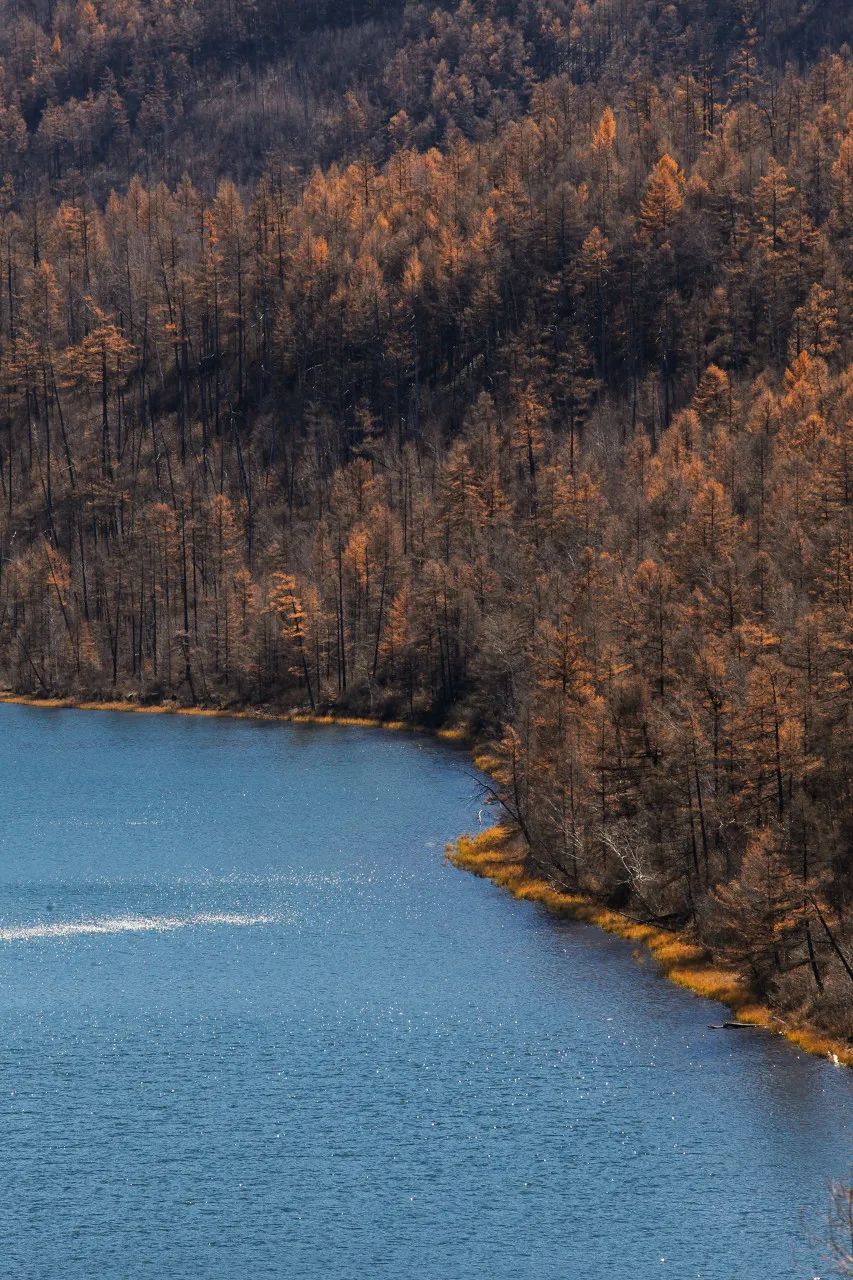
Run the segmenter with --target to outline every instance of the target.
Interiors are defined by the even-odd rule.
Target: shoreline
[[[679,933],[636,922],[624,914],[609,909],[588,896],[557,889],[545,879],[532,876],[525,867],[514,833],[495,825],[474,836],[461,835],[446,847],[446,856],[454,867],[491,881],[520,900],[536,902],[554,914],[562,914],[643,946],[650,953],[660,976],[700,997],[713,1000],[729,1008],[738,1023],[777,1034],[807,1053],[831,1059],[847,1067],[853,1067],[853,1046],[807,1026],[788,1024],[764,1004],[758,1002],[737,970],[716,960],[707,948],[687,941]],[[0,704],[28,706],[50,710],[111,711],[124,713],[240,719],[260,722],[384,729],[390,731],[426,734],[444,743],[468,749],[477,768],[488,774],[491,761],[487,746],[477,745],[463,727],[434,728],[402,720],[384,720],[374,717],[321,714],[291,710],[141,704],[123,700],[100,701],[26,695],[0,690]]]
[[[172,705],[165,703],[142,704],[124,700],[93,700],[64,697],[41,697],[0,690],[0,705],[18,705],[50,710],[75,710],[87,712],[115,712],[131,714],[170,715],[204,718],[217,718],[247,720],[262,723],[281,723],[311,726],[333,726],[384,729],[388,731],[427,735],[445,743],[473,749],[473,740],[463,728],[445,727],[434,728],[416,722],[375,717],[326,714],[295,710],[276,709],[272,706],[255,708],[230,708]]]
[[[446,848],[449,861],[458,868],[490,881],[519,899],[538,903],[552,913],[567,916],[643,946],[653,958],[660,976],[697,996],[716,1001],[731,1010],[737,1023],[778,1034],[805,1052],[830,1059],[847,1067],[853,1067],[853,1046],[810,1027],[791,1024],[772,1012],[771,1008],[757,1000],[740,972],[716,959],[706,947],[687,941],[680,933],[637,922],[606,907],[586,895],[557,889],[549,881],[531,875],[526,869],[514,833],[497,825],[473,837],[462,836]]]

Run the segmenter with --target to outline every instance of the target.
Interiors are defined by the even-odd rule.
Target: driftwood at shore
[[[747,1029],[754,1030],[759,1029],[756,1025],[748,1022],[730,1021],[726,1021],[720,1024],[708,1024],[710,1029]]]

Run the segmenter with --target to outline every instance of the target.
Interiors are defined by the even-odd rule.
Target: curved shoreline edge
[[[706,948],[690,942],[681,934],[636,921],[606,907],[585,895],[561,890],[544,879],[529,875],[515,834],[505,828],[493,827],[474,837],[463,836],[447,847],[447,855],[453,866],[489,880],[519,899],[538,903],[552,913],[567,916],[642,946],[651,954],[660,975],[697,996],[716,1001],[733,1011],[737,1024],[777,1033],[805,1052],[830,1059],[838,1065],[853,1067],[853,1046],[807,1026],[791,1025],[754,997],[742,975],[735,968],[726,966]]]
[[[474,836],[462,835],[446,847],[447,860],[456,868],[487,879],[519,899],[537,903],[552,913],[567,916],[642,946],[650,953],[661,976],[699,997],[713,1000],[731,1009],[738,1023],[776,1033],[807,1053],[831,1059],[835,1064],[853,1068],[853,1045],[806,1026],[791,1025],[755,998],[741,973],[717,960],[708,949],[686,940],[683,935],[634,920],[599,903],[589,896],[562,890],[546,880],[529,874],[518,839],[508,828],[493,826]],[[488,751],[474,743],[464,728],[432,728],[407,721],[259,708],[226,708],[75,699],[60,697],[42,698],[0,690],[0,703],[40,708],[235,719],[272,723],[371,728],[427,734],[439,741],[469,749],[476,767],[488,774],[490,762]]]

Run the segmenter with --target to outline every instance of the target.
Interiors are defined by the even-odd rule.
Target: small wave
[[[144,932],[169,932],[190,927],[224,925],[243,927],[276,923],[276,917],[265,915],[252,915],[229,913],[204,913],[185,916],[146,916],[126,915],[87,920],[41,923],[26,925],[0,926],[0,943],[44,939],[62,939],[90,935],[109,935]]]

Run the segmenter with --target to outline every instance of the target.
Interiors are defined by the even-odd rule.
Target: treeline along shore
[[[853,287],[853,77],[846,6],[615,3],[557,0],[317,7],[309,20],[286,6],[83,2],[0,7],[0,672],[14,696],[230,709],[272,708],[454,728],[490,748],[489,770],[504,819],[499,875],[614,912],[640,930],[662,930],[737,974],[737,1000],[848,1050],[853,1038]]]

